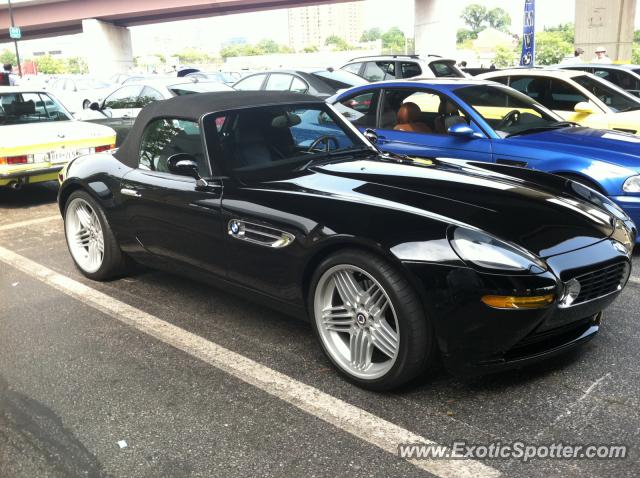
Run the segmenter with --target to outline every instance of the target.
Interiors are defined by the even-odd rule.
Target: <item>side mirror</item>
[[[171,173],[183,176],[187,176],[196,179],[201,179],[198,169],[198,164],[196,158],[190,154],[182,153],[171,155],[167,160],[168,168]]]
[[[469,126],[467,124],[459,123],[460,124],[455,124],[449,127],[447,131],[450,135],[463,138],[467,138],[471,139],[471,138],[475,137],[475,131]]]
[[[574,107],[574,111],[578,113],[587,114],[592,114],[596,111],[595,110],[592,104],[588,102],[578,102]]]
[[[377,144],[378,140],[378,136],[375,130],[368,128],[363,133],[365,137],[370,142],[373,144]]]

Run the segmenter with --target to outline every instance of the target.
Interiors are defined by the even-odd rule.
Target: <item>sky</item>
[[[204,19],[182,21],[135,27],[131,27],[134,55],[152,54],[164,49],[182,49],[187,46],[198,47],[206,51],[217,51],[221,44],[235,37],[244,37],[250,42],[256,42],[267,37],[285,45],[288,41],[288,32],[287,9],[222,16]],[[385,30],[393,26],[399,26],[409,36],[413,36],[414,14],[414,0],[365,0],[365,28],[379,27]],[[575,0],[536,0],[536,27],[539,31],[546,26],[555,25],[574,21]],[[490,8],[502,7],[511,15],[513,32],[520,32],[522,28],[522,13],[524,0],[441,0],[450,2],[450,7],[461,11],[467,4],[478,3]],[[68,44],[77,39],[67,37],[66,39],[60,38],[57,43]],[[640,27],[640,6],[639,4],[635,25]],[[453,27],[456,29],[465,26],[461,20]],[[29,48],[28,42],[24,42],[27,50],[35,48]],[[56,43],[52,38],[51,44]]]

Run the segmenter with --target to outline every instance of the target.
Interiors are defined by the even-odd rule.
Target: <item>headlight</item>
[[[464,228],[458,227],[453,232],[450,239],[451,245],[459,257],[464,261],[469,262],[481,268],[495,270],[519,272],[529,272],[535,274],[543,273],[548,268],[542,261],[529,252],[514,245],[509,244],[485,233]]]
[[[624,182],[623,187],[623,191],[629,193],[640,193],[640,174],[635,176],[630,177]]]
[[[624,222],[620,220],[616,220],[614,233],[613,234],[613,238],[617,241],[622,244],[629,255],[633,254],[633,250],[635,245],[635,239],[634,235],[628,228]]]

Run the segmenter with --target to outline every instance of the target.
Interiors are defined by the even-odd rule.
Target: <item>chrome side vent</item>
[[[293,234],[270,227],[235,219],[231,219],[228,224],[228,233],[231,237],[258,245],[273,248],[283,248],[291,244],[295,238]]]

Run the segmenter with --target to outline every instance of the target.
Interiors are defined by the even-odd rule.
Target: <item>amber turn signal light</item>
[[[486,295],[481,298],[482,302],[490,307],[504,309],[532,309],[543,308],[553,303],[555,296],[554,294],[546,294],[548,295],[536,296],[508,296]]]

